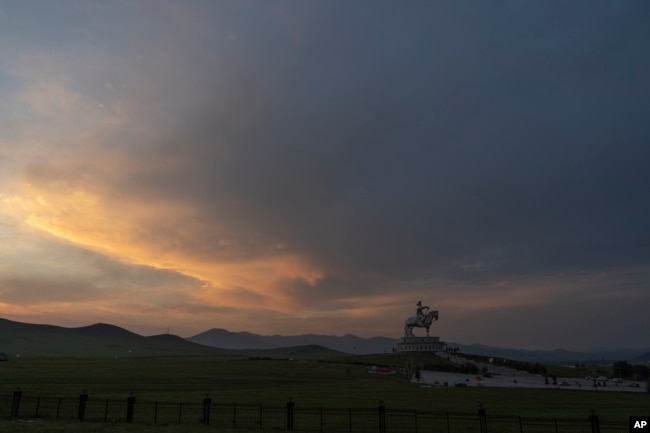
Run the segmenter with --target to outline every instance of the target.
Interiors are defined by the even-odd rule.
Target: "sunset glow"
[[[650,269],[649,134],[645,113],[650,112],[650,64],[644,55],[650,35],[641,7],[597,1],[586,15],[578,4],[536,4],[463,7],[459,2],[298,2],[232,1],[80,2],[63,0],[34,6],[14,0],[0,6],[0,318],[72,327],[107,322],[147,335],[171,331],[186,338],[211,328],[288,335],[304,333],[399,337],[418,300],[441,312],[434,333],[447,341],[541,348],[639,347],[647,344]]]

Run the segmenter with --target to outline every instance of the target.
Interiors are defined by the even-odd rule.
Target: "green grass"
[[[91,423],[69,422],[50,422],[10,421],[0,422],[0,430],[4,433],[21,433],[25,432],[34,433],[206,433],[206,426],[189,426],[185,425],[177,426],[159,426],[116,424]],[[227,433],[231,430],[218,430],[222,433]]]
[[[0,418],[9,415],[11,393],[20,386],[25,396],[78,398],[82,390],[86,390],[94,401],[125,400],[132,391],[139,402],[183,402],[199,404],[206,393],[210,393],[214,404],[262,404],[266,406],[284,406],[290,396],[295,401],[296,407],[355,408],[376,408],[381,399],[389,409],[415,409],[422,411],[476,412],[481,403],[490,414],[554,417],[586,417],[593,408],[603,420],[625,422],[630,415],[646,414],[650,403],[650,394],[546,389],[450,388],[422,388],[399,377],[368,375],[365,364],[381,364],[401,368],[412,358],[414,363],[433,362],[429,355],[386,355],[349,357],[327,360],[331,362],[274,360],[227,359],[215,357],[105,359],[55,358],[22,358],[0,363]],[[96,430],[82,431],[113,432],[107,426],[98,425]],[[38,425],[28,430],[38,432]],[[54,423],[49,431],[56,432]]]

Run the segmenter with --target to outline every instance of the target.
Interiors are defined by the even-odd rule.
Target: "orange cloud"
[[[180,154],[168,156],[150,150],[174,135],[162,120],[166,117],[150,102],[152,88],[144,82],[117,97],[117,86],[101,86],[114,97],[105,104],[70,87],[69,68],[62,61],[43,54],[22,57],[11,73],[26,82],[14,96],[14,104],[32,114],[25,117],[19,134],[1,149],[7,161],[13,160],[13,177],[8,178],[8,187],[0,198],[0,212],[26,233],[36,231],[122,262],[127,265],[142,265],[157,269],[173,270],[204,282],[201,289],[184,290],[186,299],[201,304],[238,308],[247,303],[270,310],[288,313],[299,307],[298,302],[281,289],[284,280],[302,280],[313,286],[322,276],[322,271],[288,248],[281,239],[255,241],[259,246],[250,250],[234,237],[228,223],[203,214],[202,209],[189,202],[161,196],[153,197],[130,194],[129,187],[138,186],[123,179],[144,174],[161,176],[191,169],[192,160]],[[120,311],[105,300],[96,303],[95,308],[106,308],[116,314]]]
[[[200,251],[191,251],[191,246],[209,234],[203,232],[207,227],[201,224],[192,225],[192,221],[202,220],[195,210],[172,203],[164,202],[135,203],[129,200],[117,201],[111,197],[105,197],[82,188],[54,182],[48,185],[24,184],[17,195],[5,200],[15,217],[22,219],[28,226],[70,243],[89,249],[127,263],[172,270],[207,282],[202,291],[191,293],[193,297],[213,305],[240,306],[243,299],[252,294],[257,296],[256,304],[260,307],[287,312],[297,307],[294,300],[277,288],[284,279],[301,279],[313,285],[322,277],[321,273],[298,256],[276,248],[267,256],[251,257],[239,260],[224,260],[214,259]],[[210,234],[212,242],[217,242],[214,234]]]

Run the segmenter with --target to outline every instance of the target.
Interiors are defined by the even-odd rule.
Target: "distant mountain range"
[[[230,349],[269,349],[283,347],[307,345],[318,345],[350,354],[368,354],[390,352],[396,347],[398,339],[383,337],[363,338],[348,334],[341,337],[336,336],[311,334],[291,336],[270,335],[266,336],[245,332],[233,332],[222,329],[212,329],[188,338],[189,341],[209,346]],[[458,347],[461,352],[469,354],[474,354],[528,362],[551,363],[570,365],[578,363],[609,363],[622,360],[636,362],[642,362],[650,359],[650,348],[610,350],[599,352],[582,352],[559,349],[548,351],[538,351],[504,348],[475,344],[469,345],[454,343],[447,343],[451,347]]]
[[[224,329],[214,328],[204,332],[188,338],[187,340],[207,346],[231,349],[269,349],[309,345],[318,345],[349,354],[366,354],[390,352],[396,347],[397,339],[382,337],[364,338],[349,334],[342,336],[308,334],[292,336],[269,335],[264,336],[247,332],[231,332]]]
[[[232,351],[203,346],[186,340],[178,336],[167,334],[145,337],[113,325],[99,323],[85,327],[71,328],[40,324],[30,324],[0,319],[0,352],[5,353],[11,357],[23,356],[38,357],[56,356],[85,357],[167,356],[187,355],[191,356],[220,355],[229,355]]]
[[[293,347],[260,348],[253,345],[245,345],[236,349],[211,347],[170,334],[164,334],[145,337],[114,325],[99,323],[85,327],[69,328],[44,324],[33,324],[17,322],[0,318],[0,353],[6,354],[8,359],[19,357],[157,357],[184,356],[214,356],[230,358],[255,357],[316,359],[347,355],[341,352],[315,344],[306,344]]]
[[[185,339],[175,335],[167,334],[145,337],[113,325],[100,323],[78,328],[68,328],[43,324],[28,324],[0,318],[0,353],[7,353],[9,357],[18,356],[124,357],[157,356],[213,356],[236,357],[248,356],[273,357],[319,358],[349,354],[365,355],[392,352],[398,340],[394,338],[382,337],[364,338],[349,334],[342,336],[308,334],[291,336],[269,335],[265,336],[246,332],[233,332],[222,329],[212,329]],[[551,351],[537,351],[501,348],[476,344],[468,345],[448,343],[452,347],[458,347],[461,352],[529,362],[552,363],[571,365],[578,363],[609,363],[617,361],[650,362],[650,348],[610,350],[598,352],[578,352],[559,349]]]

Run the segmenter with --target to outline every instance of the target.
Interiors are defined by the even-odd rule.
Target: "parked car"
[[[570,383],[566,382],[567,381],[563,381],[559,383],[558,386],[571,386]]]
[[[640,387],[639,383],[632,382],[634,383],[630,383],[629,386],[630,387],[636,388],[640,388]]]

